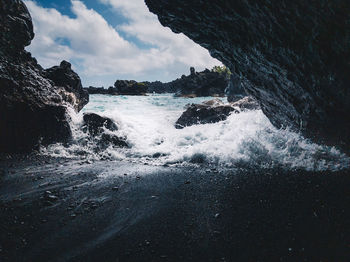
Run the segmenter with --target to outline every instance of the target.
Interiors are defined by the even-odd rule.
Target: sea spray
[[[191,99],[185,98],[175,98],[170,94],[163,95],[135,96],[116,96],[94,95],[90,96],[90,102],[80,114],[71,113],[72,121],[73,141],[71,145],[54,144],[40,150],[44,154],[55,156],[72,158],[105,159],[111,159],[141,162],[156,165],[172,164],[177,165],[212,165],[226,167],[235,167],[240,166],[256,168],[270,168],[279,167],[285,169],[301,169],[313,171],[330,170],[338,170],[350,167],[350,158],[333,147],[318,145],[311,142],[300,135],[287,129],[275,129],[261,110],[243,112],[239,114],[233,114],[226,120],[218,123],[193,126],[178,130],[174,128],[174,124],[181,114],[188,103],[199,103],[213,98],[212,97]],[[82,117],[84,112],[93,112],[114,120],[119,129],[113,133],[118,136],[125,136],[132,149],[118,148],[111,146],[102,151],[96,151],[92,140],[90,140],[88,134],[82,131],[83,122]]]

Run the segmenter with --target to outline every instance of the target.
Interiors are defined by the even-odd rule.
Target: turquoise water
[[[66,146],[59,144],[52,145],[42,150],[43,154],[75,158],[85,158],[94,160],[105,159],[139,162],[155,165],[205,165],[231,167],[246,166],[263,168],[280,167],[290,169],[300,168],[308,170],[338,170],[350,166],[349,158],[334,148],[315,144],[305,139],[298,134],[285,129],[278,130],[273,126],[260,110],[232,114],[227,120],[218,123],[193,126],[179,130],[174,128],[175,123],[188,103],[199,103],[213,99],[212,97],[191,99],[187,98],[176,98],[169,94],[138,96],[117,96],[91,95],[89,104],[78,114],[71,113],[74,141],[72,145]],[[83,112],[93,112],[113,119],[117,124],[119,130],[115,132],[116,135],[126,137],[132,148],[128,149],[115,148],[111,146],[102,152],[95,152],[91,143],[85,133],[81,131],[82,117]]]

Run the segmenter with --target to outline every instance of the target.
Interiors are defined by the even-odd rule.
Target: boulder
[[[118,128],[116,124],[109,118],[100,116],[100,115],[93,113],[85,113],[83,116],[84,126],[89,132],[92,136],[95,136],[99,134],[103,133],[104,129],[105,128],[111,131],[115,131],[119,129]]]
[[[24,50],[25,46],[29,45],[34,36],[32,20],[30,15],[24,3],[19,0],[2,0],[0,4],[0,116],[0,152],[10,153],[29,152],[38,148],[40,144],[45,145],[56,142],[68,142],[71,136],[71,132],[69,124],[69,117],[67,113],[67,105],[71,104],[77,109],[81,108],[82,104],[86,103],[86,96],[84,101],[80,102],[80,97],[76,97],[77,92],[72,93],[73,99],[66,100],[66,96],[61,95],[66,92],[67,85],[56,86],[55,83],[46,76],[46,72],[29,53]]]
[[[175,129],[181,129],[185,127],[194,125],[203,124],[214,123],[226,120],[228,116],[232,113],[240,113],[235,108],[229,105],[215,104],[215,102],[208,102],[201,104],[192,104],[188,106],[186,110],[175,123]]]
[[[94,113],[85,113],[83,117],[84,122],[83,129],[84,131],[88,131],[90,138],[96,143],[93,143],[97,145],[97,149],[100,150],[106,149],[108,146],[112,145],[118,147],[130,147],[128,143],[126,142],[126,138],[119,137],[115,135],[110,133],[106,133],[105,130],[106,129],[113,132],[118,130],[117,125],[109,118],[100,116]]]
[[[314,141],[338,147],[350,151],[350,50],[350,33],[348,26],[350,19],[350,0],[330,1],[307,1],[301,0],[291,1],[279,0],[275,1],[245,0],[219,0],[215,1],[205,0],[145,0],[151,12],[157,14],[162,25],[170,27],[175,33],[183,33],[196,42],[209,50],[210,54],[224,63],[234,73],[240,76],[242,84],[247,93],[258,100],[263,112],[277,128],[288,126]]]

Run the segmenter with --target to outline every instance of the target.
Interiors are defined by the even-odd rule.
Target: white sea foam
[[[350,167],[350,158],[344,154],[332,147],[323,146],[312,143],[298,134],[285,129],[279,130],[272,126],[268,119],[260,110],[233,114],[225,121],[213,124],[200,125],[189,127],[179,130],[174,128],[174,124],[183,111],[184,106],[189,103],[198,103],[212,98],[198,98],[194,99],[174,98],[170,95],[155,95],[142,97],[132,96],[114,96],[92,95],[89,103],[83,111],[96,113],[111,118],[117,123],[119,130],[115,132],[118,136],[126,136],[132,147],[131,149],[123,149],[110,147],[103,151],[95,152],[94,146],[85,133],[81,131],[82,119],[82,114],[72,114],[73,139],[74,143],[68,146],[57,144],[42,149],[43,154],[65,157],[76,157],[100,159],[105,158],[135,161],[158,165],[165,164],[207,164],[231,167],[235,166],[266,167],[281,167],[289,169],[299,168],[316,171],[323,170],[337,170]]]

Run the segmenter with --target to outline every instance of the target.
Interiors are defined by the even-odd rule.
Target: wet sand
[[[92,163],[74,160],[40,158],[36,157],[7,159],[3,157],[0,164],[0,261],[46,261],[112,261],[116,262],[161,261],[350,261],[350,171],[315,173],[274,170],[220,170],[204,168],[159,167],[122,162],[101,161]]]

